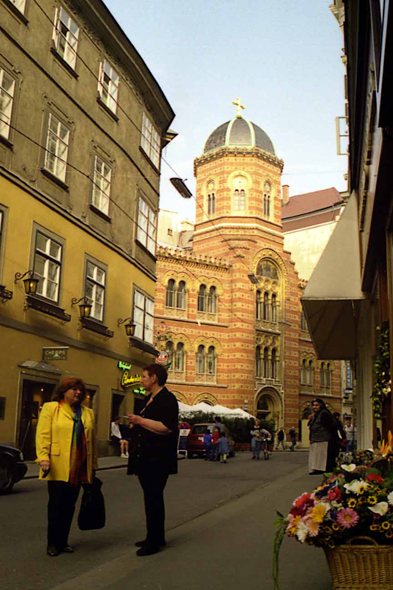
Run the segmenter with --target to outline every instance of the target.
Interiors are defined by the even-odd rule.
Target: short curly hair
[[[78,386],[82,394],[80,402],[83,402],[87,394],[86,390],[86,386],[84,382],[81,378],[73,377],[68,377],[63,379],[58,387],[55,392],[53,397],[53,401],[60,401],[64,399],[64,394],[70,389]]]

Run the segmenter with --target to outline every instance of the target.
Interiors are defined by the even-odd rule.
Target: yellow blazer
[[[48,402],[43,405],[38,422],[36,436],[36,449],[37,457],[36,462],[39,463],[43,460],[50,460],[50,471],[48,476],[44,479],[58,481],[68,481],[70,474],[70,459],[72,438],[74,423],[71,417],[62,407],[59,402]],[[94,414],[92,410],[86,407],[82,406],[82,423],[83,423],[87,447],[87,473],[89,482],[91,482],[93,477],[93,470],[97,469],[97,453],[95,433],[95,425]],[[39,479],[43,479],[43,471],[40,469]]]

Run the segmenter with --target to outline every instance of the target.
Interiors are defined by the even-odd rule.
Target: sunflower
[[[340,526],[336,523],[333,523],[332,526],[333,531],[337,531],[340,530]]]
[[[382,523],[381,528],[384,530],[389,530],[391,527],[390,523],[386,521]]]
[[[370,530],[373,531],[377,531],[379,529],[379,525],[372,524],[371,526],[370,524]]]
[[[368,499],[368,504],[373,505],[375,505],[376,504],[378,500],[376,496],[370,496]]]
[[[390,530],[385,532],[385,536],[390,539],[393,538],[393,532]]]
[[[350,498],[352,499],[349,499],[348,503],[348,507],[350,508],[354,508],[357,504],[357,502],[355,498]]]

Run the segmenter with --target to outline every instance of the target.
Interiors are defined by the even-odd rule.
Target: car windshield
[[[211,434],[212,433],[214,428],[214,425],[195,425],[192,430],[192,434],[198,434],[196,435],[204,434],[207,428]]]

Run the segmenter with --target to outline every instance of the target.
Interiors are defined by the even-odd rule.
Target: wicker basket
[[[330,570],[333,580],[333,590],[393,590],[393,545],[379,545],[372,539],[368,537],[355,537],[346,544],[333,549],[324,548]],[[369,544],[355,544],[359,541],[365,542]]]

